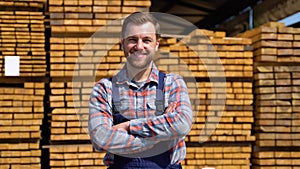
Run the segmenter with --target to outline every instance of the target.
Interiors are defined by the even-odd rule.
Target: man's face
[[[151,63],[152,65],[152,61],[155,54],[158,48],[159,42],[156,38],[155,28],[153,24],[149,22],[146,23],[141,25],[137,25],[130,23],[127,25],[125,33],[125,37],[122,39],[121,44],[123,48],[125,56],[127,59],[127,63],[131,65],[134,68],[139,69],[143,69],[148,68]]]

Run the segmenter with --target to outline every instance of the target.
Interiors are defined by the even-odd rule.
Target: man
[[[186,150],[184,138],[191,129],[192,119],[192,111],[186,85],[181,76],[172,74],[164,74],[159,71],[153,61],[153,57],[158,50],[159,44],[159,25],[155,18],[148,13],[142,13],[138,12],[132,14],[125,19],[122,28],[122,32],[121,45],[127,60],[122,70],[112,78],[105,78],[96,83],[91,94],[90,101],[89,124],[89,132],[93,146],[98,150],[105,150],[107,153],[104,159],[104,163],[112,169],[181,169],[180,162],[185,158]],[[160,96],[159,87],[163,91]]]

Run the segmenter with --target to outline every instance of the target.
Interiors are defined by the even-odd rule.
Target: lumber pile
[[[27,169],[41,169],[41,155],[40,144],[37,140],[37,142],[29,143],[0,143],[0,168],[3,169],[18,169],[22,168]]]
[[[183,76],[188,76],[206,78],[225,76],[229,78],[233,77],[234,78],[240,77],[247,78],[253,78],[253,66],[251,40],[247,38],[242,38],[226,37],[224,32],[196,29],[188,35],[178,40],[175,38],[170,38],[162,39],[160,47],[161,56],[157,58],[157,64],[161,66],[160,68],[168,72],[172,72],[180,74]]]
[[[238,146],[210,146],[208,147],[188,147],[187,149],[187,153],[186,158],[183,163],[183,169],[197,169],[207,167],[212,167],[218,169],[249,169],[250,160],[252,149],[251,151],[251,146],[246,146],[242,147]],[[203,167],[198,167],[201,166]]]
[[[0,11],[0,50],[1,48],[0,57],[0,76],[4,76],[4,60],[5,56],[20,56],[20,76],[45,76],[46,72],[46,63],[45,40],[45,35],[44,16],[42,12],[26,11]],[[19,2],[22,3],[22,1]],[[0,6],[1,9],[1,3]]]
[[[299,56],[300,40],[300,28],[285,27],[284,23],[270,22],[250,31],[244,33],[238,36],[249,38],[251,38],[253,42],[253,46],[254,50],[253,52],[254,56],[256,62],[262,62],[285,63],[300,62]]]
[[[42,169],[41,161],[42,151],[40,147],[42,136],[42,129],[44,114],[45,81],[46,69],[45,34],[44,17],[42,10],[45,4],[45,0],[6,0],[0,2],[0,92],[0,168],[3,169]],[[19,77],[5,77],[5,67],[10,67],[13,65],[5,65],[5,56],[20,56]]]
[[[49,97],[50,103],[50,108],[52,109],[50,127],[51,125],[51,142],[61,142],[72,141],[74,142],[79,140],[89,142],[90,139],[88,133],[87,128],[89,101],[88,103],[89,97],[94,83],[87,84],[89,83],[77,82],[50,82],[51,93]]]
[[[39,10],[44,8],[47,0],[17,0],[19,1],[13,0],[5,0],[0,2],[0,8],[3,8],[3,10],[17,9],[21,9],[31,11],[39,11]]]
[[[206,141],[221,141],[229,142],[254,141],[254,137],[251,133],[253,120],[253,110],[252,106],[253,102],[252,83],[253,74],[252,72],[253,66],[251,40],[246,38],[229,38],[225,36],[225,32],[212,31],[199,29],[180,39],[166,37],[162,38],[160,45],[160,56],[155,58],[159,69],[168,72],[177,73],[186,78],[190,96],[194,110],[196,110],[193,128],[186,140],[192,142],[201,142],[201,136],[208,137]],[[195,83],[187,77],[192,77],[199,78],[204,78]],[[222,105],[224,105],[224,110],[220,111]]]
[[[299,105],[300,65],[299,54],[300,42],[299,38],[300,32],[299,28],[285,27],[283,23],[271,22],[240,35],[241,36],[251,38],[253,42],[255,65],[254,71],[255,87],[255,122],[254,129],[257,140],[255,144],[257,151],[253,156],[253,160],[256,169],[263,168],[293,168],[298,167],[298,163],[292,163],[296,157],[292,156],[298,154],[299,142]],[[282,154],[286,156],[282,160]]]
[[[50,167],[53,169],[71,168],[92,169],[105,169],[108,167],[103,165],[103,160],[105,153],[95,152],[91,144],[82,144],[78,145],[67,145],[51,146],[49,147],[50,157]]]
[[[255,141],[255,137],[252,132],[252,124],[254,123],[253,108],[253,87],[252,83],[253,79],[253,56],[251,44],[251,39],[238,37],[226,37],[225,32],[204,30],[198,29],[188,35],[179,38],[165,37],[161,39],[159,51],[161,55],[155,58],[155,62],[158,68],[166,72],[176,73],[182,75],[186,80],[188,89],[194,112],[194,121],[191,132],[186,137],[186,142],[191,146],[187,149],[201,149],[213,149],[220,149],[221,154],[215,153],[220,159],[214,159],[211,153],[211,157],[203,155],[201,159],[195,158],[200,153],[188,154],[192,158],[187,158],[184,164],[185,168],[201,168],[206,166],[210,166],[218,168],[250,168],[250,160],[246,158],[241,163],[232,155],[221,151],[224,146],[240,147],[250,150],[244,153],[250,158],[252,150],[250,145]],[[216,145],[212,148],[211,145],[222,142],[222,146]],[[238,144],[243,142],[243,146]]]
[[[250,142],[255,140],[255,137],[251,134],[252,125],[254,121],[253,116],[252,107],[251,105],[253,101],[252,86],[252,82],[226,82],[225,95],[221,90],[225,90],[221,87],[214,87],[212,90],[212,84],[209,82],[197,82],[197,84],[199,91],[200,102],[198,106],[193,109],[198,109],[194,116],[194,123],[191,131],[187,137],[186,136],[186,141],[193,142],[211,141],[212,142],[230,142],[234,143],[241,142]],[[212,99],[217,99],[213,95],[213,90],[220,91],[215,95],[219,94],[218,99],[226,99],[224,107],[224,111],[220,111],[217,107],[219,105],[212,104]],[[190,92],[191,100],[196,100],[196,98],[192,98],[194,95],[194,93]],[[190,84],[188,81],[188,88]]]
[[[258,169],[262,168],[267,169],[288,169],[299,168],[300,166],[299,157],[300,159],[300,152],[298,151],[278,151],[274,150],[276,151],[263,151],[257,152],[253,154],[253,164],[255,164],[254,169]]]
[[[40,139],[41,137],[40,128],[44,114],[44,83],[35,83],[27,82],[21,85],[25,86],[15,87],[0,87],[0,102],[1,106],[0,117],[0,140],[15,139]]]
[[[117,38],[112,38],[104,40],[104,39],[94,37],[90,38],[84,37],[51,37],[50,40],[50,77],[63,77],[82,76],[106,77],[114,75],[115,70],[120,69],[119,64],[125,60],[124,56],[119,44],[118,45],[119,39]],[[93,51],[96,50],[96,52]]]
[[[123,1],[119,0],[100,0],[102,1],[94,0],[49,0],[49,11],[51,30],[54,33],[93,33],[97,31],[101,26],[104,26],[110,22],[110,21],[119,19],[133,12],[140,11],[148,11],[151,4],[150,0],[145,1],[139,0],[140,1],[126,0]]]
[[[43,82],[26,82],[24,83],[10,84],[8,87],[7,84],[1,84],[0,91],[0,105],[1,103],[0,120],[0,168],[15,169],[19,168],[21,166],[29,168],[40,168],[41,166],[40,162],[41,150],[39,149],[41,136],[41,127],[44,114],[44,93],[45,91]]]

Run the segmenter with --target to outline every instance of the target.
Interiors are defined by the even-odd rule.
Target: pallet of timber
[[[212,167],[216,169],[250,169],[250,164],[251,164],[250,160],[252,151],[251,146],[204,146],[202,147],[187,147],[187,152],[186,157],[183,163],[183,168],[186,169],[197,169],[207,167]]]
[[[105,26],[111,22],[122,18],[131,13],[138,11],[142,11],[147,12],[151,4],[151,0],[143,1],[131,1],[111,0],[113,1],[106,0],[102,1],[90,0],[85,1],[79,0],[62,0],[58,1],[54,0],[49,0],[49,18],[52,33],[62,32],[83,33],[93,33],[97,31],[100,27]],[[121,27],[121,23],[111,27],[111,31],[118,32]]]
[[[257,145],[262,147],[277,146],[291,147],[292,146],[300,146],[299,141],[300,137],[298,137],[300,131],[299,128],[299,102],[300,98],[299,89],[299,82],[300,66],[257,66],[255,73],[255,106],[256,104],[255,115],[256,120],[254,129],[257,133]]]
[[[68,145],[52,145],[49,147],[50,157],[50,168],[53,169],[73,168],[90,169],[105,169],[108,167],[103,165],[103,160],[105,153],[103,152],[96,152],[90,144],[81,144],[75,145],[72,144]]]
[[[40,9],[44,8],[45,4],[46,4],[46,0],[17,0],[19,1],[11,0],[0,1],[0,9],[3,8],[3,10],[12,9],[17,9],[22,8],[24,11],[24,9],[31,10]]]
[[[88,141],[90,140],[87,129],[88,123],[88,115],[89,97],[94,83],[78,82],[74,82],[72,85],[72,82],[50,82],[51,93],[49,97],[51,112],[51,135],[50,137],[51,141],[66,141],[75,140]]]
[[[0,58],[1,62],[4,63],[5,56],[20,56],[20,76],[45,76],[46,72],[46,63],[45,40],[44,16],[42,12],[18,11],[0,11],[0,18],[1,21],[0,26],[1,33],[0,50],[1,48]],[[0,75],[4,77],[4,65],[5,64],[1,64]]]
[[[260,62],[264,62],[291,63],[300,62],[299,54],[300,42],[298,38],[300,32],[300,28],[285,27],[284,23],[274,22],[270,22],[254,29],[246,32],[238,36],[249,38],[253,41],[252,47],[254,48],[254,55],[255,61]]]
[[[41,150],[39,149],[40,143],[38,142],[33,142],[31,143],[0,143],[0,168],[3,169],[18,169],[22,168],[35,169],[40,169],[41,167]]]
[[[186,38],[174,44],[174,40],[170,40],[169,39],[170,43],[164,43],[161,45],[162,51],[167,51],[163,53],[163,57],[159,58],[159,65],[166,69],[169,69],[174,72],[177,72],[186,76],[203,77],[218,77],[222,76],[231,77],[245,77],[245,78],[253,76],[252,70],[253,70],[252,66],[253,64],[251,46],[250,48],[251,41],[250,39],[242,38],[234,38],[224,37],[225,35],[221,34],[223,32],[215,32],[207,30],[205,34],[201,32],[204,31],[200,29],[193,32]],[[189,71],[182,72],[178,65],[187,65]],[[223,36],[218,35],[220,34]]]
[[[0,140],[30,139],[41,139],[41,133],[40,129],[44,115],[44,102],[45,88],[44,83],[36,82],[26,82],[14,87],[8,86],[0,87],[0,102],[1,106],[0,117]]]
[[[118,39],[112,38],[106,40],[108,41],[104,41],[98,38],[94,38],[90,39],[86,38],[71,38],[67,37],[63,38],[58,38],[52,37],[50,40],[51,43],[50,48],[50,77],[60,77],[85,76],[90,76],[105,77],[112,76],[115,72],[115,70],[121,69],[120,65],[125,59],[118,43]]]
[[[295,150],[287,151],[281,150],[283,151],[278,150],[272,151],[271,149],[270,151],[266,151],[254,152],[252,157],[253,167],[255,169],[290,169],[299,168],[300,166],[300,162],[299,160],[300,156],[300,152]]]
[[[193,110],[195,110],[194,121],[191,132],[186,136],[186,141],[191,142],[199,142],[206,141],[219,142],[217,141],[226,142],[235,142],[254,141],[255,137],[251,133],[252,129],[252,125],[254,121],[252,109],[253,98],[252,89],[252,82],[226,82],[224,89],[223,86],[215,87],[222,82],[197,82],[197,88],[194,87],[192,82],[187,82],[187,86],[189,90],[190,99],[193,106]],[[220,108],[224,105],[224,110]],[[219,110],[215,109],[219,106]],[[226,93],[223,91],[226,90]]]

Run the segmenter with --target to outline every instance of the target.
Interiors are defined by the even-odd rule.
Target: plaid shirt
[[[172,74],[167,74],[165,80],[164,86],[165,108],[172,102],[176,104],[176,108],[170,112],[165,112],[157,116],[155,114],[155,105],[156,89],[158,85],[158,77],[159,71],[155,65],[153,64],[150,76],[144,84],[139,87],[129,79],[127,75],[126,66],[116,75],[117,79],[116,83],[119,87],[121,105],[120,110],[123,116],[130,120],[129,132],[118,129],[113,129],[112,92],[112,83],[110,79],[106,78],[102,79],[96,83],[90,97],[89,122],[89,131],[92,143],[95,149],[101,151],[105,150],[107,153],[104,159],[104,165],[113,164],[114,154],[124,155],[144,151],[152,147],[156,143],[161,141],[172,140],[173,144],[169,151],[172,164],[179,163],[185,158],[186,152],[186,148],[184,140],[191,128],[193,115],[186,85],[181,76]]]

